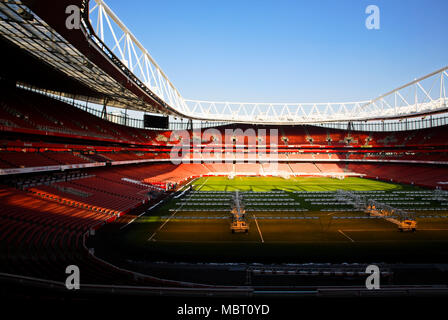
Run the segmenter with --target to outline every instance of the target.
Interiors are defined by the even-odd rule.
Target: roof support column
[[[101,115],[101,118],[106,119],[107,117],[107,108],[108,98],[106,98],[108,97],[104,98],[103,103],[103,107]]]

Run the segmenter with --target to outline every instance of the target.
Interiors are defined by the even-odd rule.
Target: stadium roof
[[[215,121],[227,121],[253,123],[290,124],[297,123],[318,123],[336,121],[393,119],[425,114],[447,112],[446,82],[448,78],[448,66],[406,84],[379,97],[368,101],[316,103],[255,103],[190,100],[183,97],[141,43],[102,0],[57,0],[23,0],[17,1],[0,2],[0,36],[9,41],[10,58],[2,61],[5,67],[1,75],[19,82],[50,90],[61,95],[105,105],[148,112],[155,112],[188,118]],[[66,24],[67,15],[66,10],[69,5],[77,5],[81,11],[81,24],[79,29],[67,29]],[[21,61],[13,58],[22,55]]]

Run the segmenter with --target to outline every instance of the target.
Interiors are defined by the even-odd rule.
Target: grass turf
[[[236,177],[232,179],[225,177],[204,177],[195,181],[193,185],[194,189],[200,191],[249,191],[262,192],[280,190],[289,192],[294,191],[335,191],[340,189],[344,190],[359,191],[382,190],[388,191],[397,190],[417,190],[418,188],[411,186],[392,183],[375,180],[356,177],[348,177],[342,180],[334,178],[322,177],[292,177],[288,179],[277,177]]]
[[[448,261],[448,251],[444,249],[448,243],[448,224],[446,219],[422,219],[420,226],[423,230],[412,233],[398,233],[396,226],[382,219],[336,220],[332,218],[338,215],[358,215],[363,213],[342,213],[318,212],[319,206],[307,206],[312,210],[297,215],[313,215],[319,217],[315,220],[249,220],[250,228],[249,234],[230,234],[230,219],[214,220],[188,219],[189,216],[205,216],[216,215],[208,212],[175,212],[168,210],[179,208],[175,200],[171,200],[138,219],[126,228],[118,231],[111,226],[106,226],[95,239],[95,247],[100,252],[112,260],[145,259],[152,261],[229,262],[337,262],[352,261],[357,262],[380,261],[399,262]],[[293,191],[335,191],[340,189],[361,191],[376,190],[383,190],[387,193],[400,190],[420,190],[417,187],[361,178],[350,177],[343,180],[321,177],[295,177],[288,179],[273,177],[236,177],[232,180],[225,177],[204,177],[193,182],[193,189],[201,191],[265,191],[284,190],[305,207],[305,203]],[[278,215],[282,213],[255,213],[259,217],[266,215]],[[162,217],[172,216],[168,221]],[[226,216],[225,212],[217,214]],[[186,219],[175,219],[181,216]]]

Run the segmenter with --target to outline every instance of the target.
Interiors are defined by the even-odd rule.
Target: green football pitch
[[[199,179],[194,182],[194,189],[200,191],[253,191],[258,192],[280,190],[289,192],[294,191],[328,191],[345,190],[358,191],[381,190],[411,190],[417,188],[407,185],[402,185],[375,180],[356,177],[348,177],[341,180],[336,178],[322,177],[292,177],[288,179],[277,177],[237,177],[231,179],[224,177],[204,177]]]
[[[349,207],[306,201],[315,192],[344,190],[363,191],[381,191],[387,196],[402,197],[402,202],[409,201],[399,191],[425,191],[419,187],[356,177],[342,179],[322,177],[292,177],[288,179],[277,177],[204,177],[195,180],[182,188],[161,204],[141,216],[125,215],[119,224],[105,225],[96,237],[95,251],[125,267],[128,260],[205,262],[272,262],[276,263],[299,262],[367,262],[371,261],[404,262],[448,261],[448,211],[440,211],[429,213],[438,217],[433,218],[424,212],[418,219],[418,232],[399,232],[396,225],[381,218],[371,220],[363,211],[343,211]],[[230,203],[222,205],[223,196],[208,191],[233,191],[237,190],[258,192],[257,196],[267,199],[262,210],[248,212],[249,234],[232,234],[230,228]],[[281,210],[282,206],[276,205],[273,197],[279,192],[304,211]],[[408,207],[423,198],[413,197]],[[263,192],[271,192],[270,196],[263,197]],[[188,189],[191,184],[193,192]]]

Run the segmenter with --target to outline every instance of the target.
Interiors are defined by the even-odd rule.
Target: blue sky
[[[185,98],[224,101],[270,102],[312,102],[365,100],[372,98],[448,64],[448,42],[445,37],[448,27],[448,1],[442,0],[369,0],[309,1],[289,0],[174,0],[155,1],[143,0],[104,0],[143,44]],[[372,3],[380,8],[380,30],[369,30],[365,27],[366,7]]]

